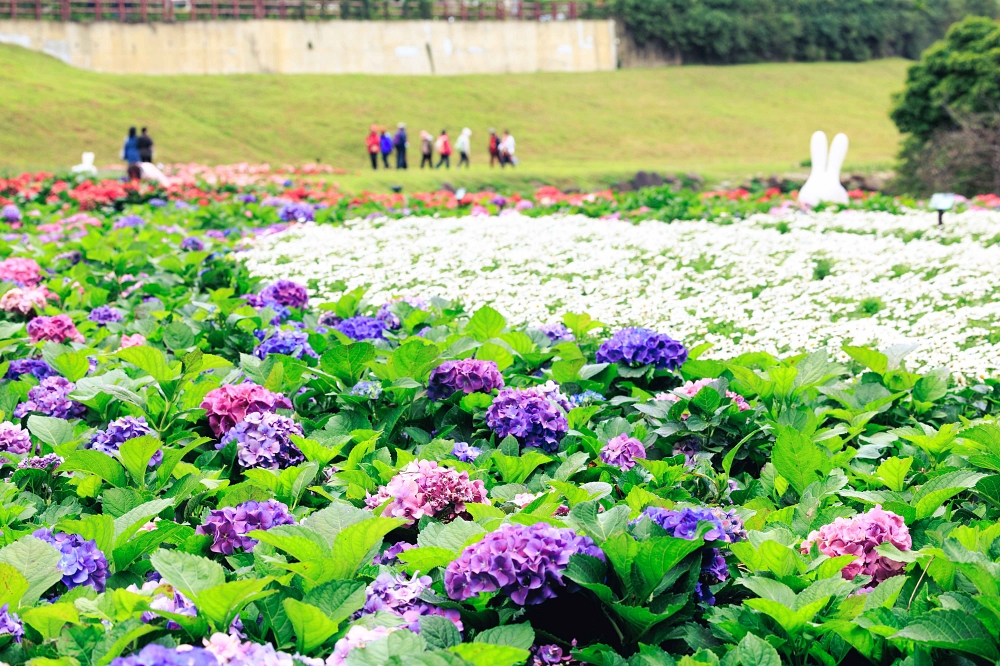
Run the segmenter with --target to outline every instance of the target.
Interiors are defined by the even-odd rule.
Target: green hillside
[[[365,168],[364,138],[368,125],[407,122],[411,131],[472,128],[480,175],[488,127],[509,127],[517,138],[523,177],[605,175],[645,168],[663,171],[697,171],[718,177],[793,170],[808,154],[809,135],[816,129],[847,132],[851,140],[848,168],[874,168],[890,166],[900,138],[887,116],[891,94],[902,87],[907,61],[887,60],[858,63],[774,64],[721,67],[691,67],[578,74],[543,74],[457,77],[301,76],[262,75],[145,77],[96,74],[73,69],[50,57],[0,44],[0,169],[57,168],[75,164],[84,150],[96,151],[98,165],[114,162],[127,125],[148,125],[157,142],[159,161],[300,163],[317,159],[353,171]],[[413,174],[407,182],[429,180]]]

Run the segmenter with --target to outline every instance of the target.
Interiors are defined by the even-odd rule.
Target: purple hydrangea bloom
[[[0,424],[0,451],[20,455],[27,453],[31,450],[32,444],[30,434],[19,425],[8,422],[4,422]]]
[[[573,407],[579,407],[591,405],[595,402],[601,402],[605,401],[605,397],[601,394],[592,390],[587,390],[579,394],[570,395],[568,399]]]
[[[147,203],[150,206],[156,208],[161,208],[167,206],[168,202],[161,198],[155,197],[148,200]]]
[[[642,442],[623,433],[610,439],[601,450],[600,458],[605,464],[617,467],[623,471],[628,471],[636,465],[635,459],[646,458],[646,452]]]
[[[194,236],[188,236],[182,240],[181,245],[182,249],[190,251],[200,251],[204,250],[205,246],[204,242],[200,239]]]
[[[273,413],[256,412],[247,414],[244,420],[232,427],[221,440],[220,448],[235,441],[237,445],[237,462],[244,468],[284,469],[304,461],[304,456],[291,440],[290,435],[304,436],[302,427],[291,418]]]
[[[317,355],[311,347],[306,333],[293,330],[278,330],[258,345],[254,351],[254,355],[262,360],[269,354],[281,354],[300,359],[304,356],[317,357]]]
[[[283,205],[279,212],[279,217],[286,222],[300,222],[313,221],[315,218],[315,209],[312,205],[302,202],[294,202]]]
[[[151,610],[142,613],[141,618],[142,623],[149,623],[160,617],[156,611],[163,611],[191,617],[197,616],[197,609],[193,602],[180,592],[171,586],[160,582],[159,573],[154,571],[150,573],[156,574],[156,579],[145,582],[140,589],[134,584],[129,586],[127,590],[134,593],[153,592],[153,597],[150,603]],[[181,626],[171,619],[166,624],[167,629],[176,630],[181,629]]]
[[[698,522],[708,522],[713,527],[702,537],[706,541],[723,541],[727,540],[725,528],[719,518],[709,508],[690,508],[686,507],[679,510],[672,510],[659,507],[647,507],[638,520],[648,518],[668,532],[672,537],[693,540],[697,537]]]
[[[28,401],[21,403],[15,408],[14,417],[21,418],[32,412],[38,412],[47,416],[66,419],[81,417],[85,412],[85,407],[81,404],[71,400],[67,396],[75,389],[75,385],[59,375],[42,380],[39,384],[28,391]]]
[[[227,507],[210,511],[203,524],[196,529],[196,533],[212,536],[213,540],[210,551],[230,555],[237,549],[251,551],[258,541],[247,536],[253,530],[268,530],[277,525],[295,524],[295,518],[288,513],[287,505],[272,499],[265,502],[248,501],[233,507]]]
[[[18,469],[39,469],[44,470],[54,466],[56,468],[63,463],[63,458],[54,453],[43,456],[30,457],[22,460],[18,463]]]
[[[62,574],[62,582],[69,589],[90,584],[97,592],[103,592],[108,574],[108,564],[104,554],[98,549],[95,540],[86,540],[80,535],[59,532],[55,533],[49,528],[41,528],[31,533],[34,537],[46,542],[55,547],[62,555],[57,567]]]
[[[717,507],[713,507],[711,511],[721,523],[725,536],[724,541],[731,543],[746,540],[747,538],[747,532],[745,528],[743,519],[732,510],[727,510]]]
[[[144,436],[156,436],[155,432],[147,423],[144,417],[125,416],[110,422],[105,430],[100,430],[94,434],[87,447],[94,450],[100,451],[112,457],[118,457],[121,445],[128,440]],[[148,467],[156,467],[161,463],[163,456],[163,450],[158,450],[149,461]]]
[[[174,648],[168,648],[155,643],[149,643],[139,653],[126,657],[117,657],[111,661],[110,666],[220,666],[219,662],[213,654],[204,648],[193,648],[181,650]]]
[[[427,393],[430,400],[435,401],[445,399],[458,390],[468,394],[477,392],[490,393],[495,389],[500,389],[504,387],[504,381],[495,362],[475,359],[458,360],[446,361],[432,370],[429,377]]]
[[[364,316],[355,316],[336,323],[334,327],[343,334],[355,340],[360,340],[383,339],[386,326],[384,322],[375,318]]]
[[[486,421],[488,426],[500,439],[512,434],[525,446],[538,447],[548,451],[556,451],[560,441],[568,430],[568,423],[564,414],[553,402],[530,389],[505,388],[501,391],[486,412]]]
[[[366,601],[364,607],[354,616],[358,617],[380,611],[392,613],[405,619],[408,623],[403,626],[412,631],[419,633],[419,620],[421,616],[432,615],[439,615],[451,620],[460,632],[463,628],[459,611],[452,609],[445,610],[432,605],[420,599],[420,595],[431,586],[432,579],[428,576],[414,575],[409,581],[404,575],[394,576],[388,573],[382,573],[366,588]]]
[[[381,384],[379,382],[365,381],[360,381],[351,388],[350,393],[351,396],[367,398],[371,400],[377,400],[381,395],[383,391]]]
[[[240,194],[235,197],[235,201],[242,203],[256,203],[258,200],[257,196],[253,194],[245,193],[247,194]]]
[[[557,596],[557,591],[566,587],[562,574],[574,554],[584,554],[605,560],[605,555],[589,537],[579,535],[569,529],[559,529],[545,523],[536,523],[530,526],[519,524],[507,524],[488,534],[480,541],[465,548],[457,559],[448,565],[444,576],[445,590],[450,598],[460,601],[486,593],[499,591],[503,596],[508,596],[518,605],[534,605]]]
[[[110,323],[122,322],[123,317],[122,313],[116,309],[106,305],[101,305],[91,311],[88,316],[89,320],[96,323],[100,326],[105,326]]]
[[[113,223],[113,229],[138,228],[145,225],[145,220],[141,217],[135,214],[131,214],[121,218]]]
[[[17,206],[12,204],[3,205],[2,211],[0,214],[7,223],[19,222],[22,218],[21,213]]]
[[[452,449],[451,454],[463,462],[471,462],[482,453],[480,448],[469,445],[467,442],[455,442]]]
[[[11,635],[16,643],[21,643],[24,632],[23,624],[17,614],[9,611],[9,604],[4,604],[0,609],[0,636]]]
[[[397,315],[390,310],[390,306],[399,302],[404,302],[414,309],[421,310],[427,310],[428,306],[427,302],[417,297],[401,297],[389,301],[380,306],[375,318],[385,322],[388,327],[393,330],[399,329],[402,323]]]
[[[11,380],[15,380],[26,374],[30,374],[41,380],[58,375],[56,371],[49,366],[45,361],[38,359],[18,359],[11,361],[4,378]]]
[[[280,280],[265,288],[260,295],[264,305],[272,301],[284,306],[291,308],[303,308],[307,306],[309,298],[307,288],[291,280]]]
[[[394,565],[399,563],[399,555],[403,552],[416,547],[416,544],[404,542],[399,542],[394,544],[381,553],[375,556],[373,560],[373,564],[380,565]]]
[[[554,343],[558,343],[571,341],[575,341],[575,337],[569,329],[561,322],[554,322],[556,323],[544,324],[537,327],[542,332]]]
[[[616,332],[612,337],[601,345],[596,354],[596,362],[601,363],[623,363],[630,366],[652,365],[662,369],[676,370],[687,360],[687,351],[683,344],[666,335],[644,328],[626,328]]]
[[[715,598],[710,587],[724,582],[730,578],[727,562],[718,549],[714,548],[704,548],[702,552],[702,566],[699,578],[694,591],[695,602],[711,605],[715,605]]]

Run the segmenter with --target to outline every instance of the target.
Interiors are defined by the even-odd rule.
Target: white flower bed
[[[996,376],[1000,365],[1000,303],[1000,246],[991,240],[1000,234],[1000,214],[975,212],[947,216],[944,229],[936,228],[936,215],[921,212],[904,215],[852,212],[836,214],[795,215],[781,220],[765,215],[731,223],[651,221],[637,224],[576,216],[529,218],[514,214],[497,217],[355,221],[343,227],[306,225],[261,240],[244,255],[252,272],[263,277],[318,281],[318,302],[336,298],[328,286],[341,279],[349,288],[370,284],[369,300],[377,304],[397,295],[438,296],[463,302],[471,310],[488,303],[514,321],[543,324],[566,312],[585,312],[610,326],[641,325],[669,333],[691,345],[703,339],[715,345],[705,357],[725,357],[757,349],[778,354],[844,345],[918,345],[906,360],[909,368],[946,366],[960,376]],[[830,275],[816,279],[823,262],[830,262]]]

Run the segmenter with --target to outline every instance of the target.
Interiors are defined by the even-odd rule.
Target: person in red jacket
[[[435,147],[440,156],[440,160],[435,168],[440,168],[443,164],[450,170],[450,156],[452,152],[451,144],[448,136],[446,130],[442,130],[440,135],[435,143]]]
[[[372,125],[370,128],[370,132],[366,139],[366,146],[371,161],[372,169],[377,171],[378,163],[378,158],[380,150],[380,134],[376,125]]]
[[[489,133],[489,143],[488,147],[490,156],[490,167],[494,167],[494,161],[499,162],[503,167],[503,161],[500,152],[500,140],[494,128],[490,128]]]

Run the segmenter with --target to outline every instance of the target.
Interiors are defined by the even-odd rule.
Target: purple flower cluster
[[[188,236],[182,240],[181,247],[183,250],[194,251],[200,251],[204,250],[205,246],[204,242],[196,236]]]
[[[483,452],[477,447],[472,446],[466,442],[455,442],[451,452],[457,459],[463,462],[471,462]]]
[[[270,413],[280,409],[292,409],[292,404],[284,395],[272,392],[263,387],[251,382],[240,384],[227,384],[211,391],[206,396],[199,407],[206,410],[211,430],[217,437],[221,436],[252,413]]]
[[[62,554],[57,567],[62,574],[62,582],[69,589],[90,584],[97,592],[103,592],[108,575],[108,564],[104,553],[99,550],[94,540],[86,540],[78,534],[55,533],[49,528],[41,528],[31,533],[34,537],[46,542],[55,547]]]
[[[373,558],[373,564],[378,565],[394,565],[399,563],[399,556],[401,553],[416,547],[416,545],[408,542],[397,542]]]
[[[94,434],[87,447],[104,453],[117,458],[122,444],[129,440],[144,436],[156,436],[155,432],[147,423],[144,417],[125,416],[110,422],[105,430],[100,430]],[[162,450],[158,450],[149,461],[149,467],[156,467],[161,463],[163,456]]]
[[[145,225],[145,221],[142,217],[132,214],[131,215],[127,215],[114,222],[112,228],[116,230],[127,228],[139,228]]]
[[[315,217],[315,209],[312,205],[302,202],[292,202],[286,204],[281,207],[279,214],[280,219],[286,222],[299,222],[314,221]]]
[[[714,506],[711,510],[722,526],[724,534],[724,541],[731,543],[742,541],[747,539],[747,532],[745,528],[743,519],[732,510],[727,510]]]
[[[269,337],[263,340],[254,350],[254,355],[263,360],[270,354],[281,354],[300,359],[304,356],[317,357],[317,355],[310,345],[307,333],[294,330],[277,330]]]
[[[356,316],[341,321],[334,324],[334,328],[350,338],[356,340],[360,340],[383,339],[386,328],[385,322],[375,318],[364,316]]]
[[[38,316],[28,322],[26,329],[31,342],[50,341],[61,343],[70,340],[81,343],[85,342],[85,338],[76,328],[71,318],[66,313],[53,316]]]
[[[280,280],[265,288],[261,293],[260,296],[264,304],[274,302],[289,308],[305,308],[308,304],[309,297],[306,287],[290,280]]]
[[[18,359],[11,361],[3,379],[14,380],[18,379],[25,374],[30,374],[40,380],[57,375],[56,371],[49,366],[44,360],[27,358],[25,359]]]
[[[184,646],[185,649],[165,647],[156,643],[149,643],[139,653],[126,657],[117,657],[110,662],[110,666],[220,666],[219,662],[213,654],[206,649]]]
[[[22,460],[18,463],[18,469],[38,469],[45,470],[52,466],[57,467],[62,464],[63,458],[54,453],[43,456],[30,457]]]
[[[507,524],[488,534],[480,541],[465,548],[457,559],[448,565],[444,577],[445,590],[451,599],[461,601],[486,593],[497,592],[510,597],[518,606],[539,604],[547,599],[557,597],[557,591],[566,587],[562,574],[574,554],[584,554],[605,560],[605,555],[589,537],[578,535],[570,529],[559,529],[545,523],[536,523],[530,526],[519,524]]]
[[[18,222],[22,219],[21,213],[17,206],[12,204],[4,205],[0,214],[3,217],[4,221],[9,223]]]
[[[483,481],[469,479],[468,473],[441,466],[436,461],[414,460],[401,470],[384,486],[380,487],[377,494],[366,499],[366,505],[373,510],[385,504],[382,516],[401,518],[413,523],[426,515],[447,523],[465,513],[466,505],[470,503],[488,504],[487,493]]]
[[[238,463],[245,468],[254,468],[283,469],[304,461],[304,456],[291,440],[289,435],[303,436],[302,427],[291,418],[268,412],[246,414],[245,419],[231,428],[222,439],[219,448],[223,447],[232,442],[236,442]]]
[[[286,505],[273,499],[264,502],[248,501],[233,507],[227,507],[210,511],[203,524],[196,528],[196,533],[212,536],[213,542],[209,549],[213,552],[230,555],[238,549],[249,551],[253,549],[257,541],[245,535],[255,530],[267,530],[279,525],[295,524],[295,518],[289,514]]]
[[[635,459],[646,458],[646,451],[641,441],[623,433],[610,439],[601,450],[600,458],[605,464],[617,467],[623,471],[628,471],[636,465]]]
[[[80,403],[70,400],[67,395],[75,389],[75,384],[58,375],[42,380],[39,384],[28,391],[28,401],[21,403],[15,408],[14,417],[21,418],[32,412],[37,412],[52,417],[67,419],[80,417],[86,412],[85,407]]]
[[[447,361],[433,369],[429,376],[427,393],[430,400],[435,401],[446,399],[458,390],[468,394],[476,392],[490,393],[495,389],[504,388],[504,381],[495,362],[475,359],[463,359]]]
[[[538,325],[538,329],[546,335],[553,343],[557,343],[575,341],[575,337],[571,331],[561,322]]]
[[[527,666],[550,666],[558,664],[579,664],[571,653],[565,653],[560,645],[554,644],[548,644],[546,645],[533,645],[531,649],[531,658]],[[574,638],[571,645],[571,649],[575,649],[577,643]]]
[[[702,565],[699,580],[696,584],[694,596],[696,601],[714,606],[715,598],[710,586],[722,583],[729,579],[729,573],[728,564],[718,548],[703,548],[702,553]]]
[[[407,622],[402,626],[419,634],[419,620],[421,616],[436,615],[445,617],[453,622],[460,632],[463,628],[459,611],[452,609],[443,609],[432,605],[420,599],[420,595],[431,587],[432,577],[415,575],[408,581],[404,575],[394,576],[388,573],[382,573],[366,588],[366,601],[362,610],[358,612],[357,616],[376,613],[380,611],[388,612],[403,618]]]
[[[105,326],[110,323],[117,323],[122,321],[123,317],[122,313],[116,309],[106,305],[101,305],[91,311],[88,316],[88,320],[96,323],[100,326]]]
[[[20,455],[28,453],[32,449],[32,444],[30,434],[19,425],[8,422],[4,422],[0,424],[0,451]]]
[[[626,328],[618,331],[608,340],[601,345],[596,354],[596,362],[601,363],[621,363],[631,366],[653,365],[662,369],[677,370],[687,359],[687,351],[683,344],[666,335],[644,328]]]
[[[0,637],[7,636],[12,636],[15,642],[21,643],[24,632],[23,624],[16,613],[10,612],[9,605],[5,603],[0,609]]]
[[[562,411],[551,401],[531,389],[506,388],[501,391],[486,412],[486,421],[489,428],[501,438],[511,435],[518,439],[523,445],[542,448],[547,451],[556,451],[560,441],[568,430],[568,422]]]
[[[855,556],[856,560],[842,569],[842,577],[848,581],[859,575],[870,576],[870,580],[864,589],[870,590],[886,579],[904,573],[905,564],[880,555],[874,548],[883,543],[890,543],[903,552],[912,549],[912,539],[903,518],[895,513],[883,510],[879,504],[868,511],[850,518],[841,517],[811,533],[801,548],[807,554],[815,543],[820,552],[830,557],[845,555]]]
[[[160,616],[154,611],[163,611],[193,617],[197,615],[197,609],[192,601],[180,592],[171,586],[158,580],[145,582],[140,589],[134,584],[129,586],[127,590],[136,593],[153,593],[153,598],[149,604],[151,610],[143,613],[141,617],[142,622],[149,623]],[[168,629],[179,629],[182,627],[171,619],[165,624]]]
[[[388,301],[381,306],[376,314],[376,318],[386,323],[387,327],[393,330],[399,329],[402,323],[398,316],[389,309],[392,305],[399,302],[404,302],[411,307],[418,310],[428,310],[428,303],[422,299],[415,297],[402,297]]]
[[[686,507],[679,510],[666,509],[659,507],[647,507],[639,519],[648,518],[668,532],[671,536],[688,540],[696,539],[699,522],[708,522],[712,527],[702,538],[706,541],[728,541],[725,528],[720,520],[710,508],[692,508]]]

